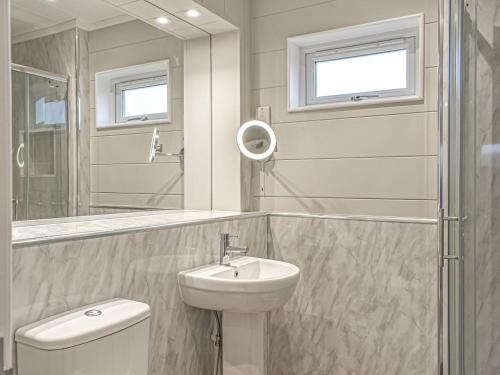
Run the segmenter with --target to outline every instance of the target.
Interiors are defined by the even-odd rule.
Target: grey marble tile
[[[475,86],[472,93],[477,99],[472,103],[478,106],[476,111],[469,111],[476,117],[469,123],[470,139],[476,142],[475,147],[466,155],[467,159],[475,163],[469,170],[467,180],[472,182],[467,188],[469,206],[468,216],[473,220],[469,220],[469,240],[466,245],[465,253],[466,321],[466,353],[468,361],[468,368],[477,374],[492,375],[500,373],[500,254],[498,250],[500,246],[500,186],[498,182],[500,175],[500,163],[499,154],[495,149],[500,142],[500,27],[498,20],[500,12],[500,2],[493,0],[478,0],[477,5],[477,33],[473,34],[478,45],[472,45],[475,59],[470,67],[476,69]]]
[[[225,232],[241,234],[238,243],[250,246],[252,255],[262,257],[269,256],[296,264],[301,268],[301,279],[296,294],[286,306],[270,315],[269,374],[433,374],[435,369],[436,318],[435,313],[435,224],[423,224],[287,217],[269,217],[265,216],[173,227],[157,230],[16,248],[14,252],[13,319],[15,328],[74,307],[113,297],[123,297],[150,303],[152,310],[152,324],[150,374],[209,374],[212,363],[212,348],[209,336],[212,328],[210,313],[183,305],[178,293],[176,278],[177,271],[216,261],[218,254],[218,233]],[[195,212],[170,213],[175,220],[191,220],[207,215]],[[114,214],[109,221],[119,220]],[[157,212],[156,219],[161,219],[162,214]],[[212,218],[223,213],[212,213]]]
[[[63,311],[90,303],[114,297],[130,298],[150,304],[152,311],[150,366],[150,375],[187,374],[210,374],[212,365],[211,317],[209,312],[192,308],[183,304],[178,293],[176,276],[178,271],[216,261],[218,257],[219,233],[225,231],[240,235],[239,242],[250,247],[251,255],[265,257],[267,249],[267,216],[178,227],[146,232],[119,235],[83,240],[55,243],[15,249],[13,255],[13,322],[14,330],[26,324]]]
[[[78,174],[78,204],[79,206],[78,215],[88,215],[90,212],[90,142],[91,127],[90,116],[90,65],[89,42],[89,33],[81,29],[77,29],[78,37],[78,65],[78,87],[79,109],[79,118],[77,126],[78,130],[78,144],[79,148],[78,161],[79,165]]]
[[[12,62],[29,66],[62,75],[74,77],[75,67],[75,28],[69,30],[20,43],[13,44],[12,49]]]
[[[476,23],[466,12],[464,29],[467,37],[464,51],[467,57],[464,64],[466,84],[464,91],[464,113],[466,117],[465,137],[466,145],[463,171],[466,183],[464,190],[466,197],[464,201],[465,213],[469,218],[464,224],[464,282],[465,294],[464,299],[465,317],[464,321],[465,363],[467,373],[491,375],[500,373],[500,254],[498,250],[500,243],[500,188],[498,182],[500,174],[500,161],[497,147],[500,142],[500,114],[499,110],[500,86],[500,26],[498,19],[500,4],[495,0],[478,0],[477,5]]]
[[[363,374],[378,375],[402,374],[434,375],[436,371],[436,228],[434,224],[420,224],[281,217],[271,217],[269,233],[269,257],[293,263],[301,268],[301,279],[293,299],[281,309],[270,314],[269,374],[278,375],[308,374],[321,375]]]

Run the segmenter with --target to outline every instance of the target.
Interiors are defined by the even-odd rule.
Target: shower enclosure
[[[12,64],[12,125],[13,175],[12,198],[13,220],[28,220],[68,216],[70,208],[69,142],[70,136],[68,116],[68,82],[65,77],[28,67]]]
[[[446,213],[445,219],[448,235],[442,239],[447,242],[445,254],[449,261],[445,263],[444,284],[448,286],[447,332],[449,375],[500,375],[500,0],[450,0],[449,5],[449,46],[449,131],[445,131],[442,150],[449,149],[441,156],[448,161],[448,189],[444,189],[443,207]]]

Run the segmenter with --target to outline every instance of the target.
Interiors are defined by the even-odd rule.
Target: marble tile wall
[[[127,298],[149,303],[152,309],[152,319],[150,349],[150,375],[191,375],[210,374],[212,363],[212,344],[210,340],[212,319],[209,312],[188,307],[180,299],[177,288],[176,275],[178,271],[212,262],[218,259],[219,233],[224,231],[240,234],[239,242],[250,247],[251,255],[265,257],[267,248],[267,216],[198,225],[190,225],[155,231],[119,235],[25,247],[15,247],[13,254],[13,288],[12,315],[14,330],[26,324],[63,311],[97,301],[115,297]]]
[[[269,221],[268,257],[296,264],[301,268],[301,279],[294,297],[283,308],[270,314],[269,366],[268,373],[274,375],[338,375],[351,374],[390,375],[436,375],[437,322],[436,309],[436,224],[358,221],[314,218],[277,217],[271,215]]]
[[[475,341],[472,337],[468,340],[475,343],[475,347],[470,348],[475,352],[475,373],[479,375],[495,375],[500,373],[500,206],[500,157],[497,149],[500,139],[500,0],[477,0],[477,37],[476,64],[476,110],[475,114],[476,125],[474,137],[477,152],[466,155],[475,163],[474,197],[475,236],[472,245],[464,250],[472,255],[469,265],[472,269],[471,276],[466,282],[473,282],[472,288],[474,293],[472,303],[476,313],[471,323],[475,325]]]
[[[90,108],[90,63],[89,40],[89,32],[85,31],[81,29],[77,29],[78,39],[78,90],[79,105],[77,122],[78,132],[78,155],[77,157],[79,168],[76,172],[78,177],[77,195],[78,199],[78,215],[90,215],[90,149],[91,131]]]
[[[463,118],[464,122],[472,125],[475,121],[475,79],[476,69],[475,29],[474,20],[475,16],[474,7],[468,7],[464,15],[464,39],[464,57]],[[466,374],[475,374],[475,354],[474,339],[468,339],[475,336],[475,304],[474,265],[474,251],[464,251],[464,277],[465,281],[464,300],[464,321],[465,353],[463,362]],[[475,193],[474,188],[476,176],[476,161],[474,156],[476,147],[475,126],[465,126],[463,130],[465,156],[461,172],[464,176],[465,186],[463,190],[466,196],[463,202],[463,210],[465,215],[471,218],[475,216]],[[464,248],[473,249],[475,245],[474,233],[475,229],[473,219],[463,223],[464,235]],[[450,215],[458,215],[453,206],[453,199],[450,205]],[[450,340],[455,340],[456,331],[450,330]],[[456,226],[451,226],[451,235],[456,237]],[[454,264],[448,268],[452,274],[456,269]],[[450,366],[452,372],[455,361],[451,357]],[[452,297],[450,302],[452,307],[455,302]],[[451,197],[455,186],[451,186]],[[452,151],[455,144],[451,143]]]

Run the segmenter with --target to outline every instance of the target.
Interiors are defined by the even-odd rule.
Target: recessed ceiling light
[[[192,9],[185,12],[186,16],[190,17],[191,18],[195,18],[201,16],[202,14],[199,10],[195,9]]]
[[[166,24],[170,23],[170,20],[168,18],[161,16],[163,17],[160,17],[156,18],[156,22],[160,24]]]

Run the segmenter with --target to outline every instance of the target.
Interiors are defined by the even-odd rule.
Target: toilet
[[[31,324],[18,329],[15,335],[17,350],[18,375],[148,375],[148,357],[150,310],[148,304],[122,299],[113,299],[72,310]]]

